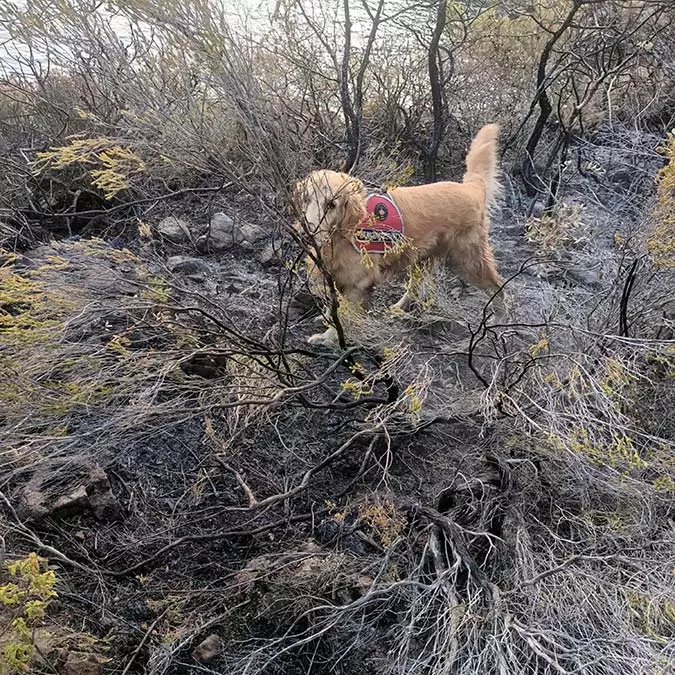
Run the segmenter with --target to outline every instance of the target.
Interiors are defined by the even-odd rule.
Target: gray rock
[[[225,213],[219,212],[212,217],[210,224],[206,233],[197,239],[197,248],[203,252],[216,252],[224,250],[240,244],[246,248],[253,248],[258,241],[266,235],[261,228],[249,223],[239,223]]]
[[[592,289],[600,289],[602,284],[597,270],[592,269],[575,268],[566,270],[563,276],[568,279],[570,279],[577,284]]]
[[[262,265],[266,267],[269,267],[279,263],[279,253],[276,249],[272,241],[265,246],[259,254],[258,258]]]
[[[108,478],[105,472],[99,465],[82,464],[70,468],[70,473],[57,482],[51,472],[37,472],[23,488],[19,508],[21,515],[28,520],[37,521],[52,515],[71,515],[89,508],[99,520],[115,520],[121,516],[120,506],[112,492]]]
[[[167,261],[167,266],[170,271],[175,274],[188,274],[186,275],[204,273],[208,271],[208,267],[204,261],[197,258],[186,256],[170,256]]]
[[[212,217],[210,223],[210,230],[212,235],[217,235],[223,233],[231,233],[235,230],[236,226],[234,219],[225,213],[223,212],[217,212]]]
[[[85,653],[79,652],[69,652],[62,672],[66,675],[99,675],[102,671],[102,666],[96,656]]]
[[[208,227],[207,234],[213,242],[223,242],[230,246],[235,242],[237,235],[237,226],[233,218],[224,213],[216,213],[212,218]]]
[[[231,247],[242,239],[234,220],[225,213],[220,212],[213,215],[206,233],[197,239],[197,248],[203,252],[217,252]]]
[[[225,235],[214,237],[206,234],[199,237],[196,242],[197,249],[202,253],[210,253],[222,251],[231,248],[235,243],[234,237]]]
[[[163,219],[157,226],[157,230],[161,236],[174,243],[184,243],[191,239],[191,230],[188,222],[174,216],[170,216]]]
[[[249,223],[245,223],[240,226],[239,231],[241,235],[241,242],[243,246],[250,247],[265,236],[265,234],[262,229],[255,225]]]
[[[243,241],[243,235],[241,229],[238,227],[236,227],[233,234],[233,240],[234,244],[241,244]]]
[[[544,202],[537,199],[531,206],[530,215],[534,218],[540,218],[544,215],[546,206]]]

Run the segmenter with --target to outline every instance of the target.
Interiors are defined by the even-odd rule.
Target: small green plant
[[[660,492],[669,493],[675,493],[675,481],[672,477],[667,475],[663,475],[655,479],[653,483],[656,490]]]
[[[671,269],[675,268],[675,131],[668,134],[666,144],[658,150],[667,157],[668,163],[659,172],[656,179],[657,185],[658,204],[655,210],[655,222],[647,231],[646,246],[653,263],[659,268]]]
[[[389,500],[379,500],[372,502],[368,500],[358,506],[358,515],[368,526],[376,537],[384,547],[388,547],[404,532],[406,525],[406,519],[398,510],[394,503]]]
[[[61,328],[60,318],[69,305],[68,300],[49,290],[40,282],[15,273],[11,266],[0,267],[0,344],[8,350],[22,346],[50,340]]]
[[[341,388],[343,392],[350,394],[355,401],[360,399],[363,395],[370,395],[374,391],[370,383],[352,378],[349,378],[340,384]]]
[[[393,162],[394,166],[392,168],[392,173],[384,184],[384,189],[388,191],[394,188],[409,184],[415,173],[415,166],[410,162],[403,165]]]
[[[551,446],[559,451],[568,449],[574,453],[585,457],[592,463],[599,466],[608,466],[621,471],[623,474],[644,469],[649,465],[640,455],[633,439],[622,432],[614,432],[611,439],[597,438],[584,427],[572,428],[568,437],[564,438],[551,434],[548,439]]]
[[[406,293],[410,299],[419,304],[421,311],[428,311],[434,304],[436,300],[433,274],[429,265],[425,263],[416,262],[408,269],[408,275],[405,286]],[[396,315],[402,312],[395,305],[392,310]]]
[[[395,256],[414,255],[415,251],[417,250],[412,240],[404,236],[403,238],[385,251],[383,257],[385,260],[389,257]]]
[[[551,255],[570,244],[583,240],[586,235],[586,226],[583,221],[583,205],[562,203],[556,207],[555,212],[537,217],[530,218],[525,227],[525,235],[528,241],[535,245],[539,254],[545,256]]]
[[[641,633],[662,644],[670,644],[675,626],[675,602],[670,598],[654,598],[638,591],[624,590],[628,612],[632,623]]]
[[[636,381],[636,377],[630,373],[623,363],[613,358],[609,358],[605,363],[605,376],[597,381],[602,391],[615,410],[620,411],[625,397],[629,394]]]
[[[364,249],[360,249],[359,252],[360,257],[360,261],[364,268],[369,269],[373,269],[375,265],[373,260],[370,254]]]
[[[165,304],[169,302],[170,298],[170,291],[165,279],[153,274],[148,274],[146,279],[147,283],[147,287],[141,292],[141,297],[147,300],[161,304]]]
[[[47,151],[38,153],[33,165],[34,173],[40,174],[50,169],[57,170],[76,165],[82,166],[90,176],[92,185],[103,192],[105,199],[109,200],[122,191],[129,188],[129,177],[146,171],[146,164],[132,149],[123,146],[112,139],[105,137],[96,138],[73,138],[68,145],[53,147]]]
[[[54,589],[56,578],[54,571],[48,568],[48,561],[31,552],[26,558],[10,563],[5,563],[5,571],[9,578],[8,582],[0,586],[0,607],[10,614],[6,625],[0,628],[2,639],[0,646],[0,671],[1,675],[27,672],[35,649],[34,637],[36,627],[43,618],[51,602],[57,595]]]
[[[405,394],[408,404],[409,413],[413,421],[418,422],[421,416],[424,398],[425,388],[422,383],[414,383],[405,388]]]
[[[529,346],[528,350],[530,354],[533,358],[550,349],[550,343],[548,338],[546,335],[542,335],[539,341]]]

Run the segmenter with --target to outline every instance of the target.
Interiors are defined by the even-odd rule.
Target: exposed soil
[[[6,549],[16,554],[38,549],[56,569],[59,595],[49,619],[90,640],[89,651],[110,659],[92,670],[113,673],[436,673],[441,654],[453,651],[456,673],[500,672],[494,658],[522,664],[522,672],[572,672],[594,656],[614,666],[583,666],[579,672],[622,672],[616,664],[630,653],[646,665],[658,650],[665,662],[673,656],[673,620],[649,628],[666,642],[650,653],[635,637],[642,629],[625,608],[627,600],[609,600],[613,588],[632,588],[625,575],[640,574],[639,592],[664,602],[673,561],[673,493],[653,489],[654,480],[668,470],[638,447],[645,464],[614,464],[547,444],[555,426],[582,406],[557,392],[539,399],[546,376],[522,389],[536,345],[553,361],[557,352],[601,373],[604,357],[630,362],[646,376],[641,394],[625,393],[623,414],[651,438],[667,445],[672,439],[672,422],[665,421],[673,389],[645,364],[645,346],[614,339],[626,266],[614,232],[626,236],[635,223],[631,192],[623,185],[619,203],[611,184],[597,187],[597,199],[587,199],[573,183],[566,201],[585,206],[576,222],[572,217],[554,256],[526,236],[524,209],[510,194],[492,229],[495,250],[511,294],[508,318],[483,317],[484,297],[439,273],[432,307],[400,319],[383,311],[399,287],[382,288],[368,320],[353,327],[362,346],[344,362],[338,351],[305,346],[317,317],[290,302],[295,287],[281,261],[263,266],[257,256],[267,243],[201,256],[188,245],[123,241],[91,243],[78,237],[25,252],[11,264],[16,273],[66,293],[75,304],[68,309],[53,367],[67,356],[93,359],[112,394],[82,399],[61,413],[67,431],[56,437],[57,412],[43,410],[44,399],[25,403],[34,425],[20,420],[15,406],[2,418],[8,449],[20,458],[3,470],[2,491],[14,507],[3,514]],[[649,309],[631,315],[631,337],[654,341],[658,331]],[[646,275],[638,279],[632,308],[659,302]],[[237,207],[250,223],[266,225],[256,210],[223,197],[215,210]],[[165,261],[172,255],[199,257],[201,263],[169,273]],[[343,385],[356,373],[380,373],[357,393]],[[379,372],[385,346],[403,354],[392,370]],[[573,601],[592,589],[598,599],[582,607]],[[420,383],[419,410],[407,387]],[[56,654],[53,663],[63,673],[69,657]],[[498,657],[500,639],[513,651]]]

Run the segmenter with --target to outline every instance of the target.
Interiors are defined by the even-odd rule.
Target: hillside
[[[675,165],[672,15],[665,2],[428,3],[278,3],[239,25],[217,4],[129,1],[96,12],[79,0],[69,0],[50,15],[41,0],[24,9],[0,9],[9,36],[33,47],[6,61],[0,77],[0,534],[0,673],[96,673],[382,674],[675,673],[675,457],[673,450],[675,393]],[[292,230],[291,185],[313,167],[350,168],[372,186],[460,179],[467,145],[479,125],[500,122],[502,193],[492,218],[491,239],[508,296],[505,313],[441,268],[426,271],[427,300],[402,317],[386,310],[400,294],[400,280],[379,288],[371,310],[343,313],[347,342],[332,349],[306,344],[321,319],[300,264],[308,244]]]

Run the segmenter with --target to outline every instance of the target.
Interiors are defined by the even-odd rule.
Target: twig
[[[127,576],[155,560],[164,554],[186,543],[202,541],[214,541],[225,538],[250,537],[265,533],[278,527],[286,526],[290,523],[300,522],[304,520],[310,520],[329,512],[329,508],[323,507],[310,512],[277,520],[250,530],[243,529],[214,532],[206,534],[192,535],[187,535],[174,540],[143,560],[123,570],[116,572],[108,572],[109,576],[118,577]]]
[[[255,497],[252,491],[239,472],[226,462],[216,455],[215,454],[215,459],[227,470],[233,473],[238,483],[245,493],[248,499],[249,506],[251,509],[256,508],[259,502]]]
[[[133,663],[148,639],[155,627],[167,613],[172,606],[168,606],[152,623],[147,630],[136,648],[130,658],[122,672],[121,675],[126,675],[131,667]]]

